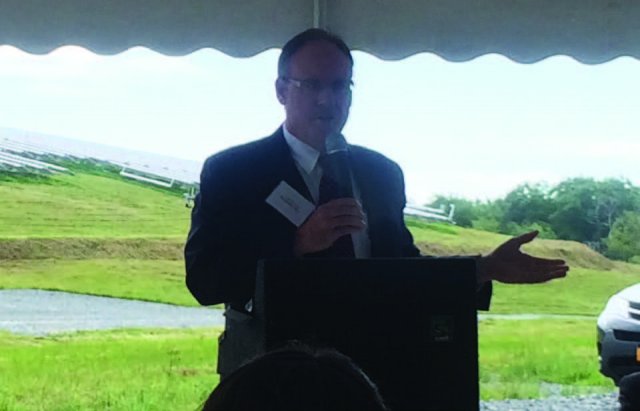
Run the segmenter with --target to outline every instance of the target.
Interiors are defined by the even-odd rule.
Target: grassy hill
[[[179,192],[172,192],[123,179],[115,173],[76,170],[76,174],[48,178],[0,177],[0,288],[39,288],[164,302],[182,305],[198,305],[185,287],[182,251],[188,227],[190,210],[185,208]],[[107,404],[114,409],[154,408],[159,403],[174,409],[190,409],[205,396],[218,379],[213,370],[218,330],[119,330],[42,338],[23,337],[0,332],[0,358],[10,359],[1,366],[6,374],[15,376],[7,387],[0,387],[0,409],[85,409],[89,396],[92,404]],[[594,339],[594,320],[579,318],[534,321],[486,320],[479,323],[480,378],[482,399],[495,399],[545,396],[550,385],[570,394],[612,391],[613,383],[598,373]],[[527,286],[495,285],[492,313],[545,313],[597,315],[611,294],[627,285],[640,281],[640,266],[610,261],[581,244],[563,241],[537,240],[526,249],[539,255],[564,258],[573,266],[567,278],[546,284]],[[407,223],[422,251],[432,255],[457,255],[487,253],[507,238],[502,235],[409,219]],[[48,389],[44,394],[34,391],[34,382],[46,382]],[[76,381],[72,387],[60,381]],[[51,366],[46,366],[53,357],[57,362]]]
[[[0,288],[43,288],[166,302],[184,305],[197,305],[185,288],[182,249],[188,228],[190,210],[185,207],[179,192],[160,189],[122,178],[114,173],[104,172],[91,173],[81,170],[73,175],[59,175],[47,178],[0,178],[0,272]],[[580,314],[595,315],[604,305],[609,295],[626,286],[640,281],[640,266],[611,261],[583,245],[575,242],[548,240],[537,240],[525,249],[537,255],[565,258],[573,268],[566,279],[535,286],[518,286],[496,285],[491,311],[501,313],[521,312]],[[487,253],[508,237],[497,234],[408,219],[407,223],[423,253],[431,255],[461,255]]]
[[[59,175],[48,178],[26,178],[9,181],[0,181],[0,210],[3,210],[0,219],[0,238],[64,238],[68,237],[99,238],[152,237],[184,236],[188,228],[188,212],[181,197],[175,193],[121,178],[118,174],[104,173],[97,175],[77,173],[73,175]]]
[[[640,265],[619,262],[610,260],[581,243],[570,241],[535,239],[531,244],[526,245],[523,249],[531,254],[551,258],[563,258],[569,263],[571,270],[566,278],[543,284],[522,286],[516,285],[494,284],[494,294],[491,311],[497,313],[555,313],[589,315],[597,315],[606,303],[608,297],[626,286],[640,282]],[[432,224],[414,220],[406,221],[424,255],[460,255],[486,253],[510,237],[504,235],[447,225]]]

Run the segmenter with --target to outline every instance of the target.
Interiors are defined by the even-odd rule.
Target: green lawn
[[[494,290],[491,309],[491,313],[545,313],[591,315],[598,315],[604,307],[609,297],[627,286],[640,282],[640,270],[636,272],[628,272],[593,270],[581,268],[573,268],[565,278],[542,284],[530,285],[508,285],[494,282]]]
[[[182,248],[189,225],[189,212],[176,189],[172,192],[130,181],[106,171],[32,179],[0,176],[0,288],[42,288],[197,306],[185,287]],[[22,337],[0,333],[0,411],[35,410],[194,410],[217,382],[214,365],[217,349],[216,330],[121,331],[83,333],[47,338]],[[595,347],[595,320],[554,320],[538,321],[484,321],[480,323],[480,348],[481,392],[483,399],[542,397],[548,391],[545,384],[558,384],[568,393],[612,391],[613,383],[598,374]],[[612,262],[581,244],[565,241],[537,240],[526,249],[537,255],[566,259],[572,268],[567,278],[542,285],[514,286],[495,284],[492,313],[543,313],[597,315],[612,293],[640,280],[640,265]],[[463,255],[489,252],[508,237],[496,234],[441,224],[430,224],[410,218],[407,224],[425,255]]]
[[[548,392],[548,385],[557,385],[563,394],[570,395],[590,393],[610,392],[616,389],[612,381],[599,373],[596,346],[596,320],[555,320],[486,320],[479,323],[480,384],[482,399],[531,398],[545,396]]]
[[[218,380],[215,370],[218,330],[198,329],[194,330],[127,330],[79,333],[55,337],[39,338],[0,334],[0,410],[9,411],[45,410],[49,411],[103,409],[114,410],[195,410],[213,388]],[[598,373],[595,346],[595,326],[593,321],[579,320],[530,321],[484,321],[480,323],[480,386],[482,399],[533,398],[547,394],[547,384],[559,384],[568,394],[606,392],[614,391],[613,383]]]
[[[80,333],[56,337],[37,338],[0,334],[0,410],[7,411],[47,410],[52,411],[120,410],[124,411],[175,410],[196,410],[217,383],[216,367],[218,330],[121,330],[117,331]]]
[[[189,210],[185,208],[183,200],[175,194],[144,186],[121,178],[79,173],[74,175],[58,175],[43,181],[34,182],[26,181],[0,181],[0,238],[55,237],[158,237],[187,234],[189,221]]]
[[[0,288],[33,288],[64,291],[80,293],[152,301],[181,305],[194,306],[198,304],[185,286],[184,262],[179,260],[100,259],[80,260],[66,260],[43,259],[39,260],[0,260]]]

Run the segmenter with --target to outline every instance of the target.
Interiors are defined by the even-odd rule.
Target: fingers
[[[561,278],[566,276],[569,269],[567,265],[559,267],[552,269],[542,269],[532,270],[529,274],[526,282],[531,283],[540,283],[549,281],[554,279]]]
[[[330,217],[334,216],[343,215],[351,215],[364,217],[364,213],[362,207],[359,202],[352,198],[342,198],[340,199],[332,200],[318,207],[318,211],[324,212]]]
[[[335,206],[351,205],[355,205],[360,206],[360,203],[354,198],[350,197],[346,197],[344,198],[340,198],[331,200],[321,205],[321,207],[324,206],[330,206],[337,205]]]
[[[333,218],[328,221],[328,224],[335,229],[341,227],[350,227],[357,230],[364,229],[365,227],[365,222],[362,216],[342,215]]]
[[[326,223],[330,231],[330,238],[332,243],[339,238],[345,235],[354,234],[366,228],[365,217],[363,211],[359,207],[354,210],[353,208],[345,206],[336,206],[336,210],[332,210],[327,217]]]
[[[320,206],[316,211],[318,217],[325,221],[332,226],[341,225],[356,226],[354,227],[364,228],[365,215],[363,210],[359,203],[353,199],[337,199],[339,200],[334,200]]]
[[[569,271],[569,267],[564,260],[558,259],[548,259],[536,258],[534,257],[532,261],[532,277],[538,277],[538,281],[533,282],[544,282],[552,279],[565,277]]]
[[[530,282],[531,283],[541,283],[549,281],[555,279],[566,277],[567,273],[567,270],[559,270],[557,271],[549,271],[534,277],[533,276]]]
[[[534,261],[538,264],[543,265],[566,265],[566,264],[565,260],[559,259],[547,259],[534,257],[536,261]]]
[[[531,264],[537,267],[548,267],[565,266],[567,265],[565,261],[566,260],[558,259],[547,259],[535,257],[532,257]]]
[[[333,231],[331,237],[331,244],[341,237],[347,235],[349,235],[354,234],[360,230],[354,227],[348,226],[343,226],[339,227],[335,227]]]
[[[536,257],[530,257],[530,266],[537,270],[558,271],[564,270],[566,273],[569,269],[569,267],[565,260],[559,259],[547,259]]]
[[[530,232],[519,236],[512,239],[516,244],[521,245],[531,242],[532,240],[536,238],[539,233],[539,231],[535,230]]]
[[[566,267],[565,268],[558,270],[551,271],[550,274],[552,277],[553,278],[558,278],[565,277],[567,274],[570,268]]]
[[[328,248],[339,238],[348,234],[354,234],[366,228],[366,218],[363,210],[360,204],[354,198],[343,198],[330,201],[318,207],[305,222],[298,228],[294,242],[294,254],[299,256],[312,252],[316,252]]]

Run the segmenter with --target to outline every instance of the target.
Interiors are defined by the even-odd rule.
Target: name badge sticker
[[[266,199],[266,202],[273,207],[297,227],[299,227],[315,209],[315,205],[309,201],[283,180]]]

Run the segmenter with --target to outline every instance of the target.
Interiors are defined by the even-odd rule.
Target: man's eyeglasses
[[[282,77],[282,80],[286,81],[305,92],[312,94],[317,94],[326,89],[330,90],[336,95],[346,95],[350,93],[354,84],[352,80],[337,80],[330,83],[326,83],[315,79],[297,79],[285,77]]]

